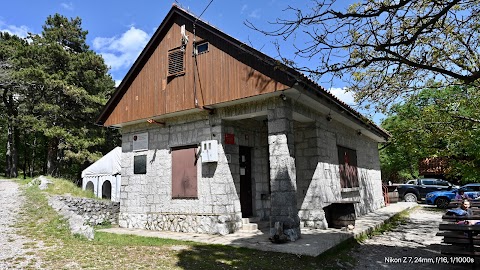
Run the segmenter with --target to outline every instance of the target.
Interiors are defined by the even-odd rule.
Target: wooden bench
[[[463,200],[453,200],[449,202],[448,208],[454,208],[459,207],[462,201]],[[469,200],[470,202],[471,208],[480,208],[480,200]]]
[[[478,220],[480,223],[480,211],[472,211],[473,213],[473,215],[469,216],[465,216],[451,215],[445,214],[442,216],[442,220],[449,222],[457,222],[463,220]]]
[[[447,255],[456,255],[473,257],[474,258],[480,256],[480,249],[476,246],[480,245],[480,235],[476,235],[480,232],[480,225],[473,225],[450,223],[442,223],[438,226],[440,231],[437,235],[443,236],[442,246],[441,249],[441,253]],[[467,217],[470,219],[471,217]]]

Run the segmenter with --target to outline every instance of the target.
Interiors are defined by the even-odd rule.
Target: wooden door
[[[240,197],[242,216],[244,218],[253,216],[253,203],[252,188],[251,165],[251,148],[249,147],[240,146],[239,150],[240,178]]]

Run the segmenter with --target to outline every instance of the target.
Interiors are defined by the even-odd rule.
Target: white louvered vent
[[[168,76],[175,76],[183,74],[185,72],[184,57],[184,51],[179,48],[174,50],[173,50],[168,53]]]

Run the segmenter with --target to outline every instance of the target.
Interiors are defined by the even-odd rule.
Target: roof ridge
[[[220,38],[222,38],[226,41],[231,43],[241,49],[269,65],[274,66],[276,65],[281,67],[280,69],[288,75],[292,76],[296,81],[305,84],[321,93],[348,112],[355,118],[367,125],[373,126],[375,128],[386,135],[386,137],[390,136],[389,132],[380,127],[371,120],[346,103],[335,96],[329,91],[315,81],[311,79],[306,75],[281,61],[270,56],[258,50],[244,42],[228,34],[217,27],[202,19],[201,19],[192,12],[180,6],[176,3],[172,3],[172,7],[155,32],[146,46],[125,76],[117,90],[112,96],[99,117],[98,117],[96,122],[102,124],[102,119],[108,111],[107,107],[113,102],[117,95],[122,95],[120,88],[124,87],[125,81],[134,71],[139,61],[151,49],[149,48],[157,37],[168,18],[176,12],[181,15],[186,15],[194,19],[195,25],[199,22],[212,30],[216,31]]]

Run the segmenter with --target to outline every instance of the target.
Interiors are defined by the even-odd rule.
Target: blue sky
[[[88,31],[87,42],[91,48],[104,57],[106,63],[110,68],[110,73],[118,85],[128,70],[174,3],[198,16],[209,4],[210,0],[141,0],[137,1],[67,0],[17,0],[15,1],[4,1],[0,10],[0,31],[6,31],[24,37],[28,32],[35,33],[40,33],[47,16],[59,13],[69,18],[80,16],[83,29]],[[214,0],[200,18],[237,39],[244,42],[270,56],[276,57],[277,53],[273,44],[275,38],[267,37],[245,26],[244,22],[248,20],[257,25],[266,29],[273,29],[269,22],[273,21],[278,17],[283,17],[289,14],[282,11],[290,5],[302,7],[311,5],[312,1],[306,0],[297,1],[277,0],[267,0],[263,1],[243,0],[232,1],[220,0]],[[340,80],[334,85],[322,85],[349,105],[354,105],[352,96],[341,89],[346,86]],[[376,114],[373,118],[377,123],[380,115]],[[349,0],[340,2],[354,2]]]

